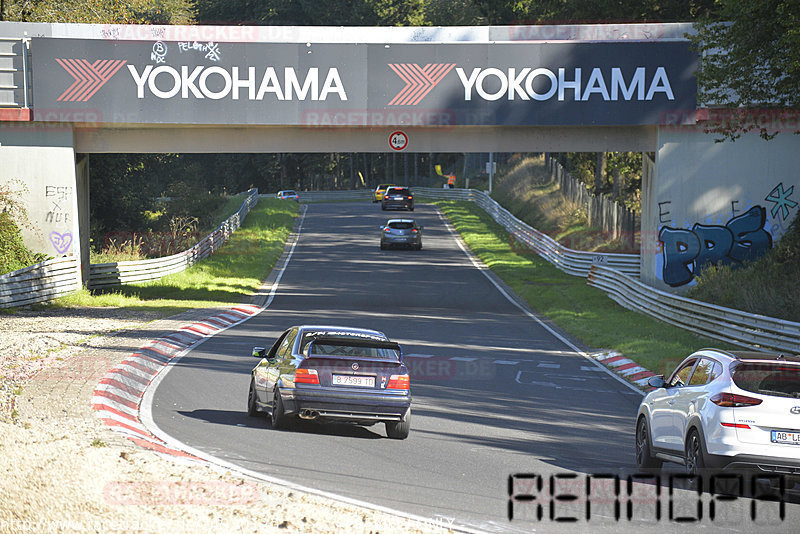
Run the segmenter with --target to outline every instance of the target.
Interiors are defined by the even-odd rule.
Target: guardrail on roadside
[[[90,289],[100,288],[159,279],[170,274],[181,272],[214,252],[223,246],[230,236],[241,224],[252,207],[258,203],[258,189],[252,189],[247,192],[247,196],[236,213],[226,220],[214,231],[188,250],[170,256],[143,260],[124,261],[91,265],[88,285]]]
[[[484,192],[475,190],[413,187],[414,192],[425,197],[455,200],[465,200],[475,202],[516,239],[518,243],[523,244],[540,255],[562,271],[572,275],[586,277],[591,267],[596,264],[608,266],[630,275],[638,277],[640,272],[640,256],[636,254],[598,253],[573,250],[565,247],[549,236],[535,229],[518,219]]]
[[[587,281],[589,285],[602,289],[616,302],[626,308],[646,314],[660,320],[707,337],[716,339],[740,346],[758,350],[771,350],[800,354],[800,323],[792,322],[705,303],[656,289],[615,270],[602,266],[596,265],[591,268]]]
[[[19,270],[0,275],[0,308],[6,308],[33,304],[48,301],[71,293],[81,288],[82,284],[80,264],[78,257],[72,257],[53,258]]]

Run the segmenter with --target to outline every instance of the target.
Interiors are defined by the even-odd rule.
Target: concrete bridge
[[[797,211],[798,138],[785,134],[768,143],[750,134],[734,143],[717,143],[704,130],[705,109],[698,113],[695,97],[696,58],[684,36],[692,27],[686,24],[409,28],[162,26],[0,23],[0,181],[21,180],[29,186],[26,201],[38,230],[25,236],[30,247],[51,255],[80,254],[88,266],[88,154],[164,152],[491,152],[637,151],[646,153],[642,195],[642,278],[657,287],[683,288],[691,282],[695,269],[705,261],[738,261],[761,254],[782,235]]]

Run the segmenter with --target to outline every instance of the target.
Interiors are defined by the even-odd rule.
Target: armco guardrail
[[[562,271],[572,275],[586,277],[591,267],[596,264],[608,266],[630,275],[638,277],[640,272],[640,257],[636,254],[598,253],[578,251],[565,247],[550,237],[519,220],[484,192],[475,190],[426,188],[414,187],[414,192],[420,195],[432,198],[473,201],[483,209],[522,244],[536,252]]]
[[[143,260],[126,261],[91,265],[88,285],[90,289],[100,288],[159,279],[170,274],[181,272],[223,246],[233,232],[239,227],[250,210],[258,202],[258,193],[256,189],[251,189],[238,211],[224,222],[214,231],[188,250],[166,257]]]
[[[82,284],[79,258],[73,257],[54,258],[16,271],[0,275],[0,307],[4,308],[20,306],[48,301],[71,293],[81,288]]]
[[[344,200],[367,200],[373,198],[373,190],[348,190],[346,191],[307,191],[298,193],[301,202],[335,201]]]
[[[615,301],[626,308],[649,315],[660,320],[705,336],[740,346],[760,350],[772,350],[800,354],[800,324],[705,303],[658,290],[615,270],[602,266],[594,265],[588,277],[588,284],[602,289]]]

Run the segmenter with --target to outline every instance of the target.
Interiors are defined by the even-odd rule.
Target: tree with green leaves
[[[691,38],[696,49],[702,55],[698,71],[698,105],[711,107],[707,131],[723,135],[722,139],[736,140],[742,133],[755,130],[765,139],[773,138],[782,129],[800,133],[796,110],[800,108],[800,3],[796,0],[719,0],[716,11],[695,24],[697,34]]]
[[[52,0],[3,0],[0,9],[0,20],[27,22],[50,22],[125,24],[185,24],[192,23],[194,19],[194,0],[72,0],[64,2],[56,2]]]
[[[202,23],[220,23],[278,25],[331,26],[409,26],[425,24],[423,0],[329,0],[322,2],[318,0],[265,0],[261,2],[253,2],[246,0],[221,1],[217,0],[199,0],[197,4],[198,12],[198,20]]]

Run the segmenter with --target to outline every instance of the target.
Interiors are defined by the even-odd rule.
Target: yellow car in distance
[[[381,202],[384,196],[386,189],[395,185],[396,184],[379,184],[375,190],[373,194],[373,203]]]

